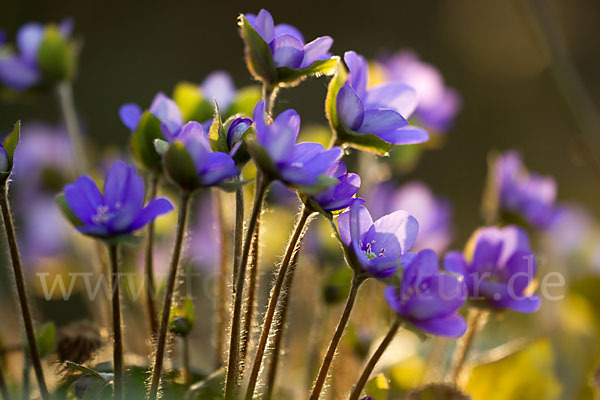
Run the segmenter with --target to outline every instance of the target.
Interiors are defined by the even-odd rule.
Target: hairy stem
[[[147,231],[147,237],[145,253],[146,297],[146,302],[149,325],[152,337],[155,338],[158,331],[158,322],[156,312],[156,306],[154,301],[155,289],[155,282],[153,260],[154,236],[154,220],[148,224]],[[156,197],[159,180],[159,176],[155,174],[152,174],[147,196],[147,200],[150,200]]]
[[[227,282],[228,280],[228,265],[231,261],[230,256],[230,241],[229,237],[230,231],[225,216],[221,200],[221,195],[218,191],[213,194],[213,199],[214,208],[218,216],[220,231],[220,247],[221,252],[219,277],[217,282],[216,305],[217,312],[216,335],[216,344],[215,365],[217,369],[221,367],[223,363],[224,344],[226,339],[226,332],[228,308]]]
[[[147,395],[147,400],[156,400],[160,384],[166,347],[169,319],[175,290],[175,286],[177,279],[179,263],[181,256],[190,201],[192,194],[186,191],[181,193],[181,197],[179,207],[179,212],[174,245],[169,269],[169,273],[161,316],[161,322],[157,342],[155,358],[152,373],[150,388]]]
[[[229,353],[225,386],[225,399],[232,400],[236,398],[239,388],[239,378],[243,372],[243,365],[240,365],[240,356],[241,320],[243,295],[243,291],[246,278],[246,272],[252,239],[257,223],[257,221],[262,210],[265,195],[270,181],[263,176],[261,179],[257,178],[256,184],[257,184],[253,206],[244,240],[235,286],[233,315],[231,321]]]
[[[281,352],[281,348],[283,341],[286,322],[292,285],[298,260],[299,251],[296,251],[290,263],[288,273],[286,274],[278,309],[275,317],[274,338],[272,339],[273,345],[273,349],[267,379],[265,400],[269,400],[273,398],[274,390]],[[297,247],[300,247],[300,242]]]
[[[349,400],[358,400],[375,366],[395,336],[402,322],[399,318],[395,318],[395,320],[384,338],[367,363],[357,383],[353,389],[349,398]]]
[[[285,278],[289,270],[289,265],[294,253],[297,249],[297,245],[304,233],[308,221],[313,212],[303,206],[300,216],[286,249],[284,257],[281,263],[275,283],[272,289],[267,311],[264,320],[256,354],[253,363],[253,365],[246,394],[246,399],[252,399],[260,371],[261,366],[270,333],[274,315]]]
[[[457,383],[475,338],[485,321],[486,313],[479,309],[469,309],[468,326],[466,334],[458,342],[453,358],[452,366],[450,374],[450,378],[451,382]]]
[[[8,195],[8,185],[4,184],[0,189],[0,205],[12,264],[17,291],[20,306],[26,335],[29,346],[31,361],[37,378],[41,396],[43,400],[49,400],[49,395],[44,377],[41,361],[35,335],[32,316],[25,285],[25,281],[19,249],[9,204]]]
[[[237,276],[242,252],[244,228],[244,187],[240,187],[236,189],[235,196],[235,216],[234,239],[233,278],[233,282],[237,282]],[[236,178],[237,180],[241,180],[241,176]],[[234,288],[234,294],[235,292],[235,286]]]
[[[322,363],[311,393],[310,400],[318,400],[326,380],[328,372],[334,358],[338,346],[347,324],[357,296],[358,290],[362,284],[366,279],[364,275],[359,275],[355,272],[353,276],[350,291],[345,306],[337,327],[331,340],[327,351]]]
[[[240,348],[240,359],[242,363],[245,363],[248,348],[252,333],[252,329],[253,315],[257,289],[259,241],[261,217],[259,216],[252,240],[248,270],[248,274],[247,293],[245,305],[244,324],[242,340]]]
[[[112,243],[109,247],[109,256],[112,269],[112,317],[113,339],[113,349],[114,381],[114,398],[117,400],[122,400],[124,393],[123,379],[124,375],[123,348],[121,320],[119,277],[118,245]]]
[[[73,98],[72,87],[70,81],[63,81],[57,85],[56,90],[61,109],[71,143],[73,147],[74,158],[76,163],[75,167],[78,174],[84,173],[87,170],[88,166],[85,148]]]

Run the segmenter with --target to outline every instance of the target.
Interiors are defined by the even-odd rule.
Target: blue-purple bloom
[[[74,183],[67,184],[64,189],[64,194],[67,205],[82,224],[75,227],[81,233],[95,237],[108,238],[130,234],[152,221],[160,215],[170,212],[173,208],[172,204],[165,198],[151,199],[144,208],[145,191],[143,179],[137,173],[134,167],[118,160],[113,165],[106,178],[102,194],[93,180],[87,175],[80,176]]]
[[[421,128],[409,125],[407,119],[413,112],[417,105],[417,94],[413,88],[401,82],[392,82],[383,84],[367,89],[368,81],[368,68],[366,60],[361,56],[352,51],[345,52],[344,59],[349,70],[346,82],[339,91],[336,98],[336,109],[340,122],[348,129],[354,132],[375,135],[386,142],[398,145],[413,144],[425,142],[429,139],[428,133]]]
[[[344,162],[338,161],[330,166],[325,173],[329,176],[338,180],[338,183],[311,197],[323,210],[331,212],[341,210],[350,206],[353,200],[354,196],[360,188],[361,179],[359,175],[354,173],[348,173]]]
[[[414,115],[417,121],[427,129],[439,133],[444,133],[450,129],[455,118],[461,107],[461,97],[455,89],[446,86],[442,75],[438,69],[429,63],[423,62],[415,52],[408,50],[403,50],[383,59],[380,63],[388,80],[402,82],[414,88],[417,94],[418,102]]]
[[[266,151],[279,176],[277,178],[290,185],[310,186],[316,184],[320,176],[324,174],[342,155],[342,148],[336,147],[326,150],[321,144],[309,142],[296,144],[300,126],[300,117],[296,111],[291,109],[285,111],[278,115],[272,123],[267,124],[265,120],[265,106],[263,100],[256,105],[254,112],[254,122],[258,144]]]
[[[281,24],[275,25],[272,16],[268,11],[261,9],[258,15],[250,14],[245,15],[248,21],[269,47],[276,67],[284,67],[296,69],[308,67],[316,61],[332,58],[329,50],[334,40],[328,36],[318,37],[309,43],[305,44],[303,35],[299,30],[292,26],[287,24]]]
[[[452,207],[447,199],[435,196],[425,183],[418,181],[409,182],[398,188],[393,182],[389,181],[378,184],[374,187],[364,196],[367,201],[372,217],[377,218],[399,209],[407,211],[419,221],[419,235],[413,246],[413,251],[418,251],[430,248],[440,254],[447,249],[453,238],[452,219]]]
[[[463,277],[469,291],[469,295],[473,301],[482,301],[490,307],[497,309],[509,309],[524,313],[530,313],[538,310],[541,302],[539,297],[528,292],[536,272],[536,260],[535,255],[531,249],[527,233],[521,228],[514,226],[508,226],[503,228],[487,227],[477,230],[470,239],[465,251],[465,255],[457,251],[449,252],[446,256],[444,262],[444,268],[448,271]]]
[[[30,22],[23,25],[16,34],[16,47],[19,53],[13,54],[0,55],[0,82],[4,85],[15,90],[26,90],[38,84],[42,79],[42,75],[38,61],[38,52],[46,31],[46,26],[36,22]],[[60,33],[65,37],[69,37],[73,29],[73,23],[72,19],[65,19],[60,24],[58,28]]]
[[[180,130],[183,124],[183,118],[180,109],[174,101],[163,93],[159,92],[154,98],[148,111],[161,122],[161,128],[167,141],[172,142]],[[143,115],[143,111],[140,106],[134,103],[126,103],[121,106],[119,110],[119,115],[123,124],[132,131],[135,131]]]
[[[398,266],[415,256],[409,252],[417,237],[419,228],[417,220],[405,211],[400,210],[384,216],[373,222],[370,212],[361,204],[365,201],[361,199],[354,199],[351,208],[340,215],[337,220],[340,237],[345,246],[349,248],[355,256],[360,268],[376,278],[385,278],[393,276],[397,272]]]
[[[518,214],[534,227],[544,229],[550,225],[556,213],[556,207],[555,203],[557,191],[556,181],[552,178],[527,171],[519,154],[514,151],[509,151],[500,155],[493,166],[494,187],[498,192],[500,211]]]
[[[458,338],[465,333],[467,326],[466,322],[457,312],[462,306],[466,299],[466,291],[463,282],[454,276],[440,272],[437,254],[431,250],[423,250],[417,254],[405,265],[401,282],[398,288],[392,285],[387,287],[384,292],[384,296],[389,306],[406,321],[423,331],[430,334],[453,338]]]
[[[239,117],[235,119],[231,124],[228,129],[227,136],[227,143],[229,148],[233,149],[236,144],[240,142],[245,132],[246,133],[253,123],[252,119]]]
[[[228,179],[233,177],[239,174],[239,170],[235,165],[233,158],[228,154],[221,152],[213,152],[210,143],[208,136],[200,122],[190,121],[183,126],[174,140],[182,142],[193,162],[200,181],[201,186],[208,187],[217,185]]]

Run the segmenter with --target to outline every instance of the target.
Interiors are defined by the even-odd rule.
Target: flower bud
[[[0,145],[0,172],[4,173],[9,172],[10,166],[10,162],[8,154],[4,148],[4,147]]]

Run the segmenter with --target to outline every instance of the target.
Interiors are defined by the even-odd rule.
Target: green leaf
[[[329,220],[333,220],[333,215],[331,212],[323,210],[323,208],[315,201],[311,197],[306,194],[300,191],[299,196],[302,201],[309,209],[319,213]]]
[[[187,336],[193,328],[195,320],[195,314],[193,302],[190,298],[186,298],[181,304],[173,308],[169,324],[169,330],[176,335],[181,336]]]
[[[253,114],[254,106],[260,101],[262,97],[261,89],[257,85],[252,85],[239,89],[233,102],[230,106],[228,110],[225,110],[227,117],[237,114],[242,114],[250,116]]]
[[[410,392],[407,397],[407,400],[470,400],[470,397],[463,393],[455,386],[450,384],[437,383],[417,388]]]
[[[191,400],[223,400],[223,395],[225,379],[225,368],[220,369],[215,371],[204,380],[194,384],[190,388],[186,396],[186,399]]]
[[[45,81],[53,84],[72,79],[75,74],[75,67],[76,51],[74,42],[61,33],[58,26],[54,25],[47,25],[44,35],[38,50],[37,59]]]
[[[83,225],[83,223],[73,212],[66,201],[64,193],[59,193],[55,198],[56,203],[58,207],[65,219],[69,222],[75,227]]]
[[[192,191],[200,187],[201,183],[193,161],[190,155],[181,142],[175,142],[170,146],[165,155],[164,164],[166,172],[170,179],[182,189]]]
[[[339,56],[335,56],[325,60],[319,60],[304,68],[296,69],[284,67],[277,68],[277,81],[278,85],[291,87],[297,85],[310,76],[315,76],[317,77],[333,75],[336,71],[336,67],[339,62]]]
[[[269,85],[275,85],[277,82],[277,73],[269,46],[255,30],[243,14],[238,17],[238,24],[242,38],[245,44],[245,49],[246,63],[249,70],[255,79],[262,81]]]
[[[473,369],[466,387],[468,393],[472,395],[474,399],[499,400],[511,400],[515,399],[524,400],[552,400],[560,398],[562,388],[556,375],[554,361],[554,355],[551,343],[545,339],[540,339],[525,349],[498,361],[478,366]]]
[[[21,122],[17,121],[14,126],[12,132],[7,135],[2,144],[8,156],[8,163],[7,170],[3,172],[0,172],[0,184],[5,184],[9,178],[12,172],[14,161],[14,155],[20,139],[20,134]]]
[[[227,141],[227,133],[224,128],[219,107],[216,101],[214,103],[214,114],[213,121],[209,130],[209,137],[212,145],[213,151],[221,152],[225,153],[229,153],[230,150]]]
[[[160,127],[161,123],[157,118],[148,111],[145,111],[135,131],[132,133],[130,143],[133,154],[137,161],[145,168],[151,171],[158,173],[162,173],[162,157],[157,152],[154,142],[156,139],[165,140]]]
[[[325,174],[323,174],[318,177],[317,181],[314,185],[308,186],[297,186],[299,190],[308,195],[312,195],[317,194],[334,185],[340,181],[337,179],[329,176]]]
[[[36,334],[36,341],[38,348],[40,357],[45,358],[51,355],[54,351],[56,344],[56,328],[53,322],[49,322],[37,329]]]
[[[325,303],[331,305],[340,303],[346,299],[350,290],[353,273],[352,269],[341,266],[331,272],[323,284],[322,291],[322,295]]]
[[[245,140],[248,150],[257,167],[271,179],[274,180],[278,179],[280,176],[278,170],[272,161],[267,151],[259,144],[254,136],[248,136]]]
[[[336,145],[349,146],[360,150],[372,152],[381,155],[387,155],[392,145],[372,134],[355,132],[345,127],[338,118],[336,102],[339,91],[346,81],[347,73],[345,68],[339,59],[335,68],[335,74],[329,85],[325,105],[327,118],[333,131],[336,136]]]
[[[92,369],[76,363],[69,361],[66,362],[66,367],[71,370],[80,372],[84,375],[93,376],[97,377],[101,379],[105,379],[105,374],[102,374]]]
[[[178,106],[185,122],[192,121],[207,121],[213,117],[213,111],[212,99],[208,99],[203,95],[201,90],[198,85],[186,82],[180,82],[175,87],[173,94],[173,99]]]
[[[376,400],[386,400],[390,388],[388,380],[384,374],[379,374],[367,382],[364,390],[366,395],[371,397]]]

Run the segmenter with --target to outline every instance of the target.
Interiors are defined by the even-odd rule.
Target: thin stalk
[[[485,319],[485,312],[480,309],[475,309],[473,308],[469,310],[468,324],[468,328],[466,333],[457,344],[457,346],[453,358],[452,369],[451,367],[450,378],[451,382],[456,383],[459,378],[475,338],[482,326]]]
[[[189,339],[187,335],[182,337],[183,345],[183,365],[184,385],[189,386],[191,382],[190,356]]]
[[[119,274],[118,245],[112,243],[109,247],[109,256],[112,269],[112,317],[113,339],[114,340],[113,347],[114,384],[114,398],[117,400],[122,400],[124,395],[123,380],[124,376],[123,345],[121,319],[120,294],[119,281]]]
[[[233,282],[237,282],[237,273],[238,273],[243,244],[244,222],[244,187],[240,187],[236,189],[235,196],[235,216],[234,239]],[[241,177],[237,177],[236,180],[241,180]]]
[[[153,400],[157,399],[161,378],[167,339],[168,326],[178,273],[178,269],[181,256],[191,196],[191,192],[183,191],[181,195],[179,207],[179,212],[174,245],[170,265],[169,273],[161,316],[161,322],[157,342],[154,364],[152,370],[152,375],[150,387],[146,399]]]
[[[44,377],[43,370],[35,336],[31,311],[25,286],[25,280],[15,231],[10,209],[8,198],[8,185],[2,185],[5,187],[0,187],[0,206],[5,229],[6,233],[6,237],[10,253],[20,307],[21,309],[26,336],[29,345],[31,361],[37,378],[41,396],[43,400],[49,400],[49,395]]]
[[[31,384],[30,380],[31,368],[31,363],[27,355],[25,354],[23,367],[22,372],[22,392],[21,396],[22,400],[29,400],[31,396]]]
[[[70,81],[63,81],[57,85],[56,90],[61,109],[69,137],[73,147],[74,156],[76,165],[75,166],[77,173],[83,173],[87,170],[88,166],[85,148],[73,98],[72,87]]]
[[[10,397],[7,386],[1,360],[0,361],[0,391],[3,400],[10,400]]]
[[[245,399],[252,399],[260,371],[264,354],[267,344],[275,312],[285,277],[289,271],[289,265],[294,253],[297,249],[297,245],[304,233],[308,221],[313,212],[304,206],[303,206],[298,220],[292,236],[288,244],[274,285],[272,289],[267,311],[265,316],[256,354],[254,360]]]
[[[279,304],[279,305],[275,319],[274,338],[272,339],[273,347],[267,379],[266,391],[265,396],[265,400],[269,400],[273,398],[273,395],[280,358],[282,352],[281,348],[283,341],[286,321],[289,308],[289,303],[293,281],[298,260],[299,251],[296,251],[290,263],[289,269],[286,275]]]
[[[325,356],[323,360],[311,393],[310,400],[318,400],[324,385],[330,367],[335,355],[337,348],[348,322],[353,306],[354,306],[358,290],[366,278],[364,275],[359,275],[355,272],[353,276],[350,291],[347,299],[346,304]]]
[[[216,306],[217,313],[216,330],[216,344],[215,365],[217,369],[221,367],[223,363],[224,346],[226,333],[228,306],[227,291],[228,269],[228,265],[231,261],[230,256],[230,244],[229,227],[226,220],[225,215],[220,197],[222,193],[214,192],[213,197],[214,207],[218,216],[220,236],[220,252],[221,250],[219,277],[217,281]]]
[[[248,271],[247,295],[245,305],[244,324],[242,340],[240,348],[240,359],[242,363],[245,363],[248,348],[252,333],[252,326],[258,279],[258,264],[259,242],[261,217],[259,216],[252,241]]]
[[[269,180],[264,177],[261,179],[257,179],[257,184],[253,206],[244,240],[235,286],[233,315],[231,320],[229,353],[225,386],[225,399],[232,400],[237,397],[239,386],[239,378],[243,372],[243,365],[240,365],[240,338],[243,291],[246,278],[246,272],[252,239],[263,204],[267,189],[270,184]]]
[[[155,338],[158,331],[158,322],[156,312],[156,306],[154,301],[155,291],[155,281],[153,261],[154,235],[154,220],[148,224],[147,231],[147,237],[145,253],[146,297],[146,303],[149,325],[152,337]],[[156,197],[160,175],[152,174],[147,197],[150,200]]]
[[[391,326],[388,332],[380,344],[367,363],[357,383],[354,387],[348,400],[358,400],[375,366],[395,336],[402,323],[401,318],[395,318],[394,322]]]
[[[265,103],[265,109],[267,114],[272,115],[273,111],[275,96],[276,98],[276,93],[277,89],[272,87],[271,85],[264,82],[262,88],[262,97]]]

